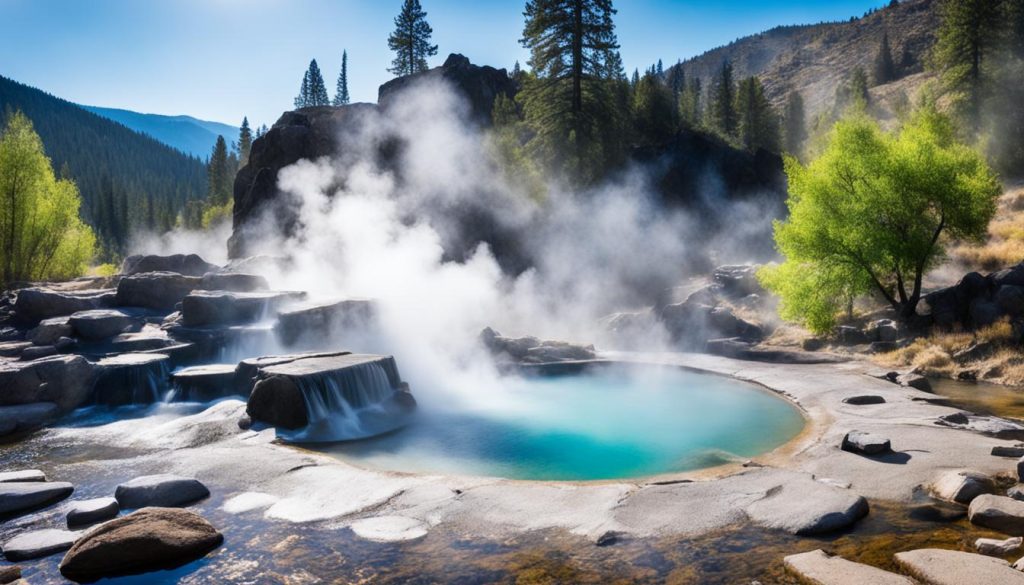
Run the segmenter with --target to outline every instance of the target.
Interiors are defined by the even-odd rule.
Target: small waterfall
[[[150,404],[162,401],[168,387],[170,375],[169,358],[144,354],[126,354],[102,360],[98,363],[100,370],[94,391],[94,400],[96,404],[117,406]]]
[[[278,430],[278,436],[291,442],[330,442],[363,438],[391,431],[404,425],[407,414],[395,401],[398,374],[393,359],[355,365],[341,370],[300,377],[294,380],[305,399],[308,427],[294,431]]]

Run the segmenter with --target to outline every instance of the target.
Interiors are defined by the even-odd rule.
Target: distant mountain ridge
[[[809,117],[833,105],[836,88],[848,79],[856,67],[863,67],[869,75],[883,35],[888,33],[893,56],[902,76],[910,78],[909,90],[915,89],[927,76],[916,75],[924,69],[923,64],[939,27],[939,0],[903,0],[849,21],[779,27],[739,39],[727,45],[710,50],[681,64],[687,78],[700,77],[706,91],[712,86],[725,60],[733,64],[735,79],[757,75],[763,83],[767,97],[780,109],[791,91],[799,91],[804,101]]]
[[[83,105],[82,108],[100,116],[117,122],[133,130],[146,134],[159,141],[183,152],[204,159],[209,157],[218,135],[223,136],[230,143],[238,138],[239,128],[223,123],[202,120],[186,115],[173,116],[143,113],[122,109]]]

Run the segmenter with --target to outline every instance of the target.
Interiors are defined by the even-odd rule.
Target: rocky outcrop
[[[949,329],[958,325],[971,329],[986,326],[1004,318],[1015,319],[1024,318],[1024,261],[1022,263],[1004,270],[986,275],[975,272],[967,274],[955,285],[935,291],[926,295],[922,307],[918,310],[926,315],[935,326]]]
[[[196,254],[177,254],[168,256],[154,255],[135,255],[125,258],[122,264],[120,273],[125,276],[129,276],[140,273],[155,272],[169,272],[189,276],[200,277],[207,273],[219,270],[218,266],[208,263]]]
[[[303,345],[321,345],[326,341],[339,334],[362,332],[376,323],[378,311],[375,301],[364,299],[347,299],[335,301],[322,301],[297,305],[278,312],[275,328],[278,337],[285,346],[290,348]]]
[[[165,272],[140,272],[122,278],[119,282],[116,295],[116,301],[119,306],[145,307],[160,310],[173,310],[176,305],[193,290],[200,287],[203,281],[200,277],[184,275],[176,272],[163,271]]]
[[[1024,585],[1024,573],[1011,568],[1007,561],[982,555],[950,550],[932,549],[919,549],[895,554],[895,560],[903,569],[923,582],[932,585],[995,584],[1006,585]]]
[[[474,65],[464,55],[450,53],[443,65],[424,72],[397,78],[387,82],[378,88],[378,104],[382,109],[386,110],[399,99],[402,93],[414,85],[432,80],[443,80],[456,90],[468,102],[471,119],[488,126],[492,121],[492,114],[494,103],[498,95],[514,96],[517,91],[516,83],[510,78],[505,70],[491,67]]]
[[[208,291],[196,290],[183,299],[181,308],[182,324],[187,327],[201,327],[254,322],[271,315],[277,310],[290,303],[300,301],[305,297],[305,293],[293,292],[248,292]]]
[[[151,506],[174,507],[187,505],[208,497],[210,493],[206,486],[196,479],[164,474],[139,477],[118,485],[115,491],[115,497],[120,507],[131,509]]]
[[[863,564],[849,561],[838,556],[831,556],[819,549],[812,551],[788,556],[783,559],[786,569],[798,576],[803,582],[820,585],[915,585],[914,581],[906,577]]]
[[[102,578],[176,567],[202,557],[223,543],[223,535],[201,516],[186,510],[163,508],[146,508],[111,521],[91,531],[75,543],[60,563],[60,572],[67,578],[79,582],[94,581]]]
[[[30,323],[37,323],[44,319],[70,315],[77,312],[113,306],[115,299],[115,290],[95,290],[79,292],[68,292],[51,290],[43,288],[30,288],[17,291],[13,309],[18,319],[23,322]]]
[[[561,341],[543,340],[530,336],[517,338],[505,337],[488,327],[483,330],[480,335],[481,343],[503,364],[541,364],[570,361],[591,360],[596,358],[596,352],[594,346],[577,344]]]

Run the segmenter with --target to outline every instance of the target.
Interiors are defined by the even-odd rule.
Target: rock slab
[[[936,481],[930,486],[930,490],[937,498],[966,505],[980,495],[993,493],[995,489],[995,483],[992,478],[980,472],[967,470],[950,470],[942,473]]]
[[[115,498],[109,497],[98,498],[73,502],[66,516],[67,523],[69,527],[78,526],[85,526],[116,517],[120,510],[118,502]]]
[[[1002,540],[989,538],[980,538],[975,540],[975,548],[982,554],[997,556],[1004,556],[1019,550],[1024,540],[1022,537],[1014,537]]]
[[[819,549],[812,551],[788,556],[783,559],[785,567],[805,582],[812,585],[915,585],[914,581],[906,577],[867,565],[846,560],[838,556],[831,556]]]
[[[14,562],[41,558],[70,549],[80,535],[78,532],[55,529],[41,529],[20,534],[3,544],[4,557],[9,561]]]
[[[0,473],[0,483],[21,482],[46,482],[46,477],[44,472],[40,470],[28,469],[29,470],[10,471]]]
[[[935,549],[920,549],[895,554],[896,562],[913,576],[930,585],[1024,585],[1024,572],[1014,570],[1006,561],[982,555],[958,551]]]
[[[138,477],[116,487],[115,498],[122,508],[134,509],[150,506],[175,507],[187,505],[209,496],[209,490],[197,479],[165,474]]]
[[[72,484],[64,482],[36,482],[14,482],[0,484],[0,516],[6,516],[41,507],[57,502],[66,498],[74,491]]]
[[[97,527],[78,540],[67,553],[60,564],[61,574],[74,581],[93,581],[105,577],[141,573],[159,569],[173,568],[200,558],[216,548],[223,542],[223,535],[201,516],[186,510],[167,508],[145,508]]]

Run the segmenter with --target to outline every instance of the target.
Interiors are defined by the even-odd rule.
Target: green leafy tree
[[[733,77],[733,66],[729,61],[725,61],[722,66],[717,80],[714,86],[710,106],[711,122],[714,130],[729,141],[735,139],[738,126],[738,121],[735,106],[736,87]]]
[[[422,9],[419,0],[404,0],[401,11],[394,21],[395,29],[389,37],[388,42],[389,47],[396,55],[389,71],[397,76],[411,75],[428,69],[426,58],[437,54],[438,46],[430,44],[432,29],[426,20],[427,13]]]
[[[896,79],[896,67],[893,60],[891,48],[887,31],[884,31],[873,65],[873,81],[874,85],[882,85],[890,82]]]
[[[65,279],[83,274],[94,255],[96,245],[94,233],[78,216],[81,200],[75,183],[68,179],[58,179],[54,174],[50,160],[45,154],[42,141],[28,118],[19,111],[10,114],[0,139],[0,267],[4,286],[20,281]]]
[[[778,116],[764,94],[763,88],[760,81],[755,75],[741,81],[738,85],[736,99],[736,107],[738,122],[738,136],[740,144],[746,149],[753,152],[761,148],[775,153],[780,150],[779,127]]]
[[[803,100],[799,92],[791,91],[787,98],[784,115],[784,124],[783,135],[785,152],[798,158],[803,151],[803,147],[807,137],[807,127],[806,114]]]
[[[833,326],[836,313],[854,296],[874,291],[887,301],[904,320],[915,316],[921,293],[923,275],[944,256],[943,238],[977,240],[984,237],[1001,189],[998,179],[976,151],[956,141],[951,120],[931,107],[920,109],[898,133],[885,134],[873,120],[860,113],[837,122],[821,155],[805,166],[791,156],[785,162],[789,185],[789,219],[775,223],[775,243],[785,259],[783,265],[762,269],[759,276],[766,287],[781,297],[780,313],[786,319],[803,322],[815,332],[825,332]]]
[[[647,73],[640,81],[635,90],[633,98],[633,114],[636,133],[641,145],[660,145],[668,141],[676,132],[676,110],[670,89],[660,81],[656,74]]]
[[[247,117],[243,117],[243,121],[240,128],[238,146],[239,156],[239,166],[243,166],[247,164],[251,150],[253,138],[252,131],[248,122]]]
[[[347,51],[343,51],[341,67],[336,87],[336,92],[333,104],[335,106],[345,105],[350,103],[350,98],[347,80]]]
[[[610,134],[608,126],[620,126],[623,120],[609,95],[611,73],[607,63],[615,56],[618,48],[612,17],[615,13],[611,0],[529,0],[526,5],[522,45],[530,50],[530,66],[535,76],[524,85],[522,97],[526,121],[536,134],[530,144],[535,156],[577,183],[590,183],[599,178],[610,163],[623,157],[612,145],[603,143],[601,138]]]

